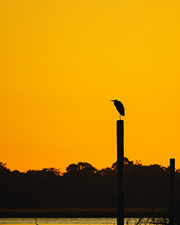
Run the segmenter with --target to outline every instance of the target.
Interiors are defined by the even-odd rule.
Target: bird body
[[[116,100],[110,100],[113,101],[115,106],[117,110],[120,114],[120,115],[124,116],[125,114],[125,110],[123,105],[120,101]]]

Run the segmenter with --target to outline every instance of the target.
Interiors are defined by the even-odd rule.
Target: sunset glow
[[[90,163],[98,169],[109,167],[116,161],[116,120],[120,119],[111,99],[118,99],[124,103],[126,115],[123,117],[125,126],[125,156],[133,161],[140,160],[144,164],[160,164],[168,167],[170,157],[176,158],[176,168],[180,168],[180,71],[179,55],[180,49],[180,2],[176,0],[154,0],[148,1],[142,0],[114,1],[100,0],[78,0],[74,1],[44,0],[14,1],[0,1],[0,102],[1,107],[0,114],[1,121],[0,130],[0,161],[6,163],[8,168],[22,171],[52,167],[59,168],[63,173],[69,164],[82,161]]]

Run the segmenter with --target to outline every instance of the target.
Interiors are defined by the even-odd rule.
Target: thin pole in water
[[[117,173],[118,181],[118,188],[117,205],[117,225],[124,225],[124,172],[123,174],[124,170],[124,121],[122,120],[118,120],[117,123],[117,167],[118,175]]]
[[[36,225],[38,225],[37,220],[35,217],[35,221]]]
[[[170,225],[174,225],[174,178],[175,164],[175,160],[176,159],[172,158],[170,160],[170,212],[169,223]]]

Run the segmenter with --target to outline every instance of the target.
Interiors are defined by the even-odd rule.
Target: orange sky
[[[30,169],[41,169],[45,167],[54,167],[64,171],[69,164],[81,161],[90,163],[99,169],[112,165],[116,160],[116,121],[119,117],[110,99],[118,99],[123,102],[126,110],[125,123],[125,156],[134,161],[141,160],[143,164],[150,164],[157,163],[168,167],[170,157],[176,158],[176,167],[180,169],[180,140],[179,136],[180,120],[180,65],[179,60],[180,44],[180,2],[176,0],[130,0],[124,1],[114,0],[110,1],[104,0],[69,0],[65,1],[53,0],[11,0],[0,2],[0,126],[0,161],[7,163],[8,168],[23,171]]]

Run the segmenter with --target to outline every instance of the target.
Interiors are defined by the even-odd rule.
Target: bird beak
[[[112,101],[114,102],[114,100],[109,100]]]

